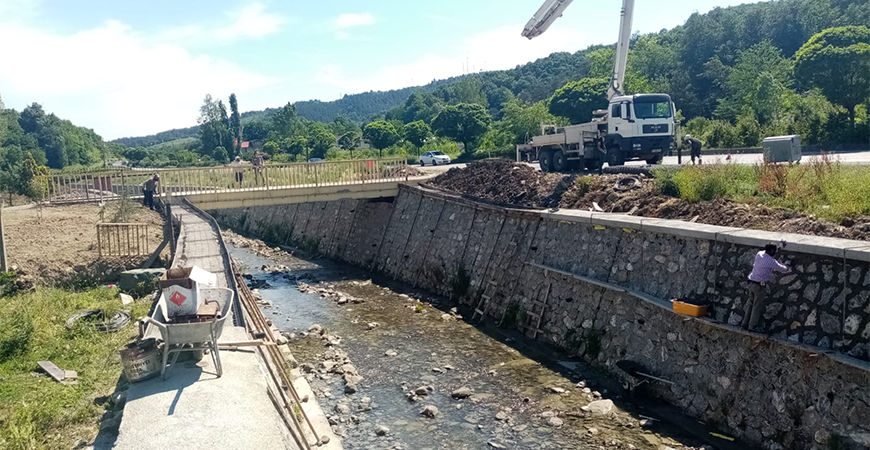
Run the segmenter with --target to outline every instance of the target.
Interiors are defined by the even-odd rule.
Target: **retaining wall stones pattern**
[[[748,239],[741,230],[695,224],[573,211],[547,212],[498,208],[423,189],[403,186],[396,199],[353,200],[218,210],[211,213],[226,226],[279,243],[295,245],[446,295],[454,295],[473,307],[483,300],[488,315],[505,326],[522,326],[528,334],[612,370],[619,359],[635,360],[659,376],[677,383],[649,385],[655,395],[742,438],[774,448],[827,448],[828,436],[837,434],[856,446],[870,446],[870,367],[865,361],[870,360],[870,268],[859,243],[845,241],[850,250],[834,251],[806,237],[784,236],[792,242],[780,256],[795,269],[773,283],[762,326],[779,341],[768,339],[730,327],[674,314],[664,300],[674,298],[704,299],[709,302],[713,319],[736,326],[746,319],[747,275],[758,246],[769,240],[783,240],[784,235],[752,231]]]

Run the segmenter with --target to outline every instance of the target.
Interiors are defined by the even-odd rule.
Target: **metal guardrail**
[[[408,181],[409,170],[406,159],[381,159],[377,160],[329,161],[310,163],[272,164],[256,167],[248,163],[239,167],[227,166],[192,168],[165,169],[154,172],[124,171],[113,171],[78,173],[59,173],[50,175],[48,181],[48,201],[54,203],[102,202],[119,198],[123,196],[138,198],[143,196],[143,184],[157,172],[161,177],[155,195],[162,196],[166,194],[178,195],[223,192],[237,192],[249,190],[269,190],[299,187],[313,187],[360,184],[389,181]]]
[[[138,223],[97,223],[97,244],[100,257],[107,256],[131,256],[146,255],[150,254],[149,238],[148,231],[148,224]]]

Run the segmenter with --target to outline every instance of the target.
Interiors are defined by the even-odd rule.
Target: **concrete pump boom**
[[[623,95],[623,86],[630,40],[635,0],[623,0],[621,13],[619,34],[616,48],[613,68],[607,93],[607,98],[611,99],[616,96]],[[546,0],[524,28],[522,36],[532,39],[544,33],[557,18],[561,16],[565,9],[571,4],[572,0]]]

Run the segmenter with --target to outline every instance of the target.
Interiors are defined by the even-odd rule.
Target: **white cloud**
[[[349,28],[368,25],[372,25],[376,22],[374,16],[370,13],[347,13],[341,15],[336,18],[333,25],[335,29],[339,30]]]
[[[520,25],[505,26],[482,32],[468,38],[455,49],[448,48],[441,52],[425,54],[414,59],[383,67],[369,76],[349,75],[344,73],[341,66],[333,63],[322,67],[316,79],[318,84],[328,85],[342,93],[355,93],[373,90],[387,90],[410,86],[425,84],[435,79],[442,79],[473,71],[508,69],[547,56],[553,52],[566,51],[574,52],[591,44],[584,38],[584,34],[574,29],[550,29],[547,34],[530,41],[519,35],[524,26]]]
[[[142,36],[121,22],[109,20],[100,26],[71,34],[61,34],[23,26],[0,26],[0,42],[16,42],[16,45],[0,46],[0,60],[16,63],[0,65],[0,82],[7,107],[20,108],[33,101],[42,103],[46,109],[83,126],[91,127],[108,139],[124,136],[146,134],[195,124],[198,109],[206,92],[223,97],[234,91],[240,95],[278,81],[244,69],[228,61],[203,55],[194,55],[176,44],[155,41]]]
[[[226,21],[215,26],[191,25],[167,30],[156,37],[157,40],[167,42],[180,42],[197,45],[224,44],[244,38],[261,38],[270,34],[280,31],[282,25],[290,21],[285,17],[276,13],[267,12],[265,6],[259,2],[255,2],[238,9],[225,12]]]

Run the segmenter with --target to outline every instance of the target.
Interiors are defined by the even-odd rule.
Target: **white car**
[[[421,166],[424,166],[428,164],[435,165],[450,164],[451,160],[449,156],[439,151],[430,151],[422,154],[419,159]]]

